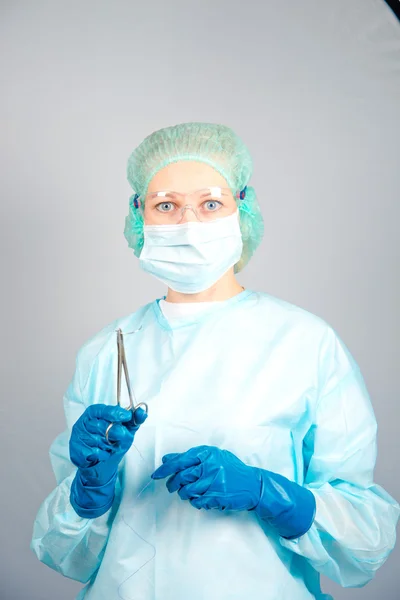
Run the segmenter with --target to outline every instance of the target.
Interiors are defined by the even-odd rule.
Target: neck
[[[244,288],[237,281],[232,267],[232,269],[228,272],[210,288],[201,292],[194,294],[185,294],[169,289],[166,297],[166,302],[181,303],[208,302],[229,300],[228,299],[242,292]]]

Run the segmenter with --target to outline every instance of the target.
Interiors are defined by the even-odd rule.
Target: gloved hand
[[[96,404],[88,407],[82,415],[73,426],[69,444],[71,462],[79,468],[71,485],[70,502],[79,516],[87,518],[95,518],[108,511],[113,502],[115,493],[115,484],[118,473],[118,466],[123,457],[132,445],[135,434],[147,417],[147,413],[142,408],[138,408],[135,412],[135,420],[132,411],[116,406],[111,406],[103,404]],[[106,428],[113,423],[108,435],[109,443],[105,436]]]
[[[315,496],[307,489],[302,487],[283,476],[260,468],[246,465],[231,452],[212,446],[197,446],[183,453],[166,454],[162,459],[163,463],[152,475],[153,480],[170,476],[166,484],[170,492],[178,491],[180,497],[189,501],[196,508],[227,510],[254,510],[260,518],[267,521],[278,531],[279,535],[288,539],[294,539],[306,533],[311,526],[315,515]]]

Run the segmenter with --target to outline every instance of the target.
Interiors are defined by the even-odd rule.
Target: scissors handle
[[[135,406],[133,410],[133,420],[135,425],[139,425],[138,424],[135,419],[135,414],[136,410],[140,407],[144,409],[147,414],[148,412],[148,407],[147,403],[143,402],[141,402]]]

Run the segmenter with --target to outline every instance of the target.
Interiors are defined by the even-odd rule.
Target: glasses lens
[[[214,220],[232,214],[236,209],[236,203],[230,189],[213,186],[196,191],[190,194],[183,194],[171,191],[163,191],[151,193],[146,196],[145,203],[146,214],[150,217],[153,223],[168,224],[174,224],[189,220],[208,221]]]

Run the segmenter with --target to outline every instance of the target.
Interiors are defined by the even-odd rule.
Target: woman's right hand
[[[102,404],[90,405],[73,426],[69,444],[71,462],[79,468],[82,482],[86,485],[94,486],[106,484],[116,473],[120,462],[133,443],[134,437],[141,424],[146,420],[148,414],[140,407],[135,412],[135,419],[133,419],[133,412],[118,406],[113,406]],[[110,423],[114,423],[108,433],[109,443],[104,435]]]

